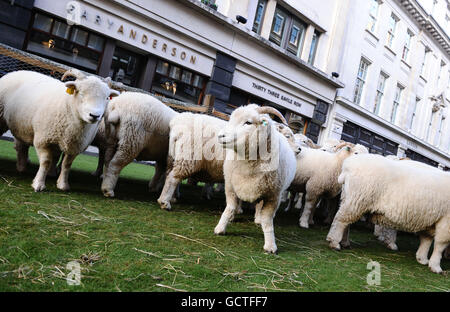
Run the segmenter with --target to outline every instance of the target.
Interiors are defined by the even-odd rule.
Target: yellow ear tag
[[[71,86],[72,87],[68,87],[66,90],[66,94],[67,93],[71,95],[73,95],[75,91],[75,87]]]

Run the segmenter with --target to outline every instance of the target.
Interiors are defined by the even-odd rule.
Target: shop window
[[[36,14],[34,19],[33,28],[41,30],[45,32],[50,32],[52,26],[53,20],[54,19],[45,15],[40,14]]]
[[[159,60],[156,67],[155,77],[152,84],[151,92],[161,96],[171,98],[188,103],[201,104],[206,84],[206,78],[189,70],[163,60]]]
[[[69,26],[64,20],[48,16],[41,13],[35,13],[33,19],[32,28],[29,32],[27,50],[43,56],[69,65],[73,65],[86,71],[96,73],[97,71],[104,47],[105,39],[80,28]]]
[[[142,66],[142,57],[138,54],[120,47],[116,47],[113,58],[109,75],[116,81],[121,82],[126,85],[136,87],[140,77]]]

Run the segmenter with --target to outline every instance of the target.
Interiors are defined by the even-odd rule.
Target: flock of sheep
[[[152,96],[141,93],[127,92],[120,93],[111,89],[111,80],[86,75],[76,70],[67,71],[61,80],[71,77],[76,79],[65,83],[33,71],[17,71],[0,78],[0,135],[9,130],[14,134],[17,153],[17,170],[23,173],[28,162],[28,147],[34,145],[39,159],[39,169],[32,183],[35,192],[45,190],[46,175],[57,173],[57,162],[63,154],[56,188],[65,191],[69,190],[68,176],[73,159],[90,145],[99,147],[99,162],[96,174],[103,177],[101,189],[105,197],[112,197],[121,170],[134,160],[155,161],[155,173],[148,186],[151,192],[161,192],[158,202],[161,208],[169,210],[179,196],[178,188],[181,181],[188,179],[194,183],[201,181],[206,183],[204,188],[208,197],[215,182],[225,187],[226,207],[214,231],[215,234],[224,234],[229,223],[242,209],[242,202],[254,203],[255,223],[260,225],[264,234],[264,250],[269,253],[277,253],[273,222],[273,218],[281,203],[287,202],[287,207],[304,207],[298,224],[305,229],[312,225],[314,212],[319,203],[326,206],[331,227],[327,237],[331,247],[338,250],[349,246],[349,225],[363,218],[375,224],[375,235],[390,248],[396,250],[396,230],[417,233],[421,241],[416,256],[418,262],[429,266],[434,273],[441,273],[440,260],[450,241],[450,174],[424,164],[410,160],[369,154],[364,146],[336,140],[328,140],[321,148],[300,134],[293,134],[282,114],[274,108],[254,105],[241,106],[232,113],[228,122],[208,115],[176,112]],[[434,248],[430,260],[427,255],[434,239]]]

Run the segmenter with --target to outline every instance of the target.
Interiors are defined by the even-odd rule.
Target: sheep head
[[[299,154],[301,151],[301,146],[300,142],[296,139],[294,134],[292,130],[287,126],[283,124],[277,123],[276,122],[276,127],[278,131],[279,132],[286,138],[292,150],[293,150],[295,154]]]
[[[258,149],[261,157],[261,151],[271,153],[273,144],[274,134],[278,132],[274,121],[269,117],[269,113],[280,118],[283,123],[287,124],[281,113],[272,108],[260,107],[254,103],[249,105],[240,107],[233,112],[224,129],[219,132],[218,137],[219,142],[224,148],[233,149],[239,155],[248,159],[258,159]],[[274,136],[277,138],[281,136]]]
[[[114,90],[110,89],[108,81],[103,81],[97,77],[85,75],[80,71],[72,69],[66,72],[65,72],[61,80],[65,79],[68,77],[72,77],[76,78],[75,81],[70,81],[65,83],[66,91],[74,100],[70,105],[73,105],[72,109],[75,109],[78,114],[80,119],[87,123],[96,123],[100,121],[106,109],[106,106],[111,97],[118,96],[120,93]]]

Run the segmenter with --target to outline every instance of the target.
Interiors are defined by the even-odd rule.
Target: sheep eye
[[[248,121],[247,122],[246,120],[245,125],[252,125],[252,122]]]

